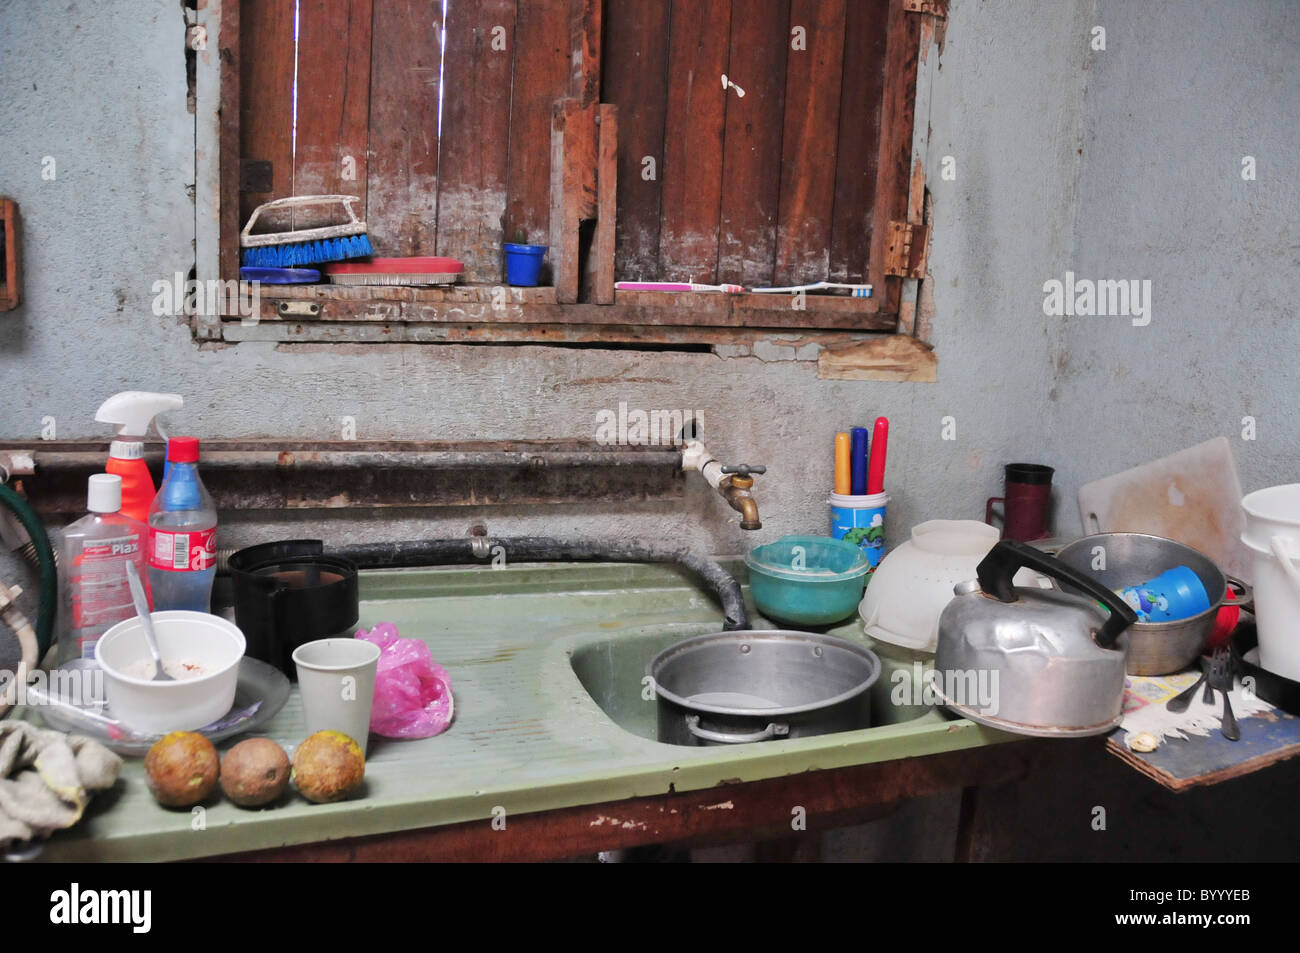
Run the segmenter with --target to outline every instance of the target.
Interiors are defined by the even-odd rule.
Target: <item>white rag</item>
[[[1132,740],[1137,734],[1145,732],[1155,736],[1162,744],[1168,737],[1186,739],[1189,735],[1206,736],[1220,728],[1223,708],[1223,693],[1216,689],[1212,705],[1204,702],[1204,684],[1199,686],[1187,710],[1180,713],[1169,712],[1165,703],[1196,682],[1200,674],[1196,669],[1176,674],[1161,676],[1127,676],[1124,703],[1122,726],[1126,746],[1132,748]],[[1273,708],[1234,679],[1234,687],[1229,696],[1234,715],[1238,720]]]

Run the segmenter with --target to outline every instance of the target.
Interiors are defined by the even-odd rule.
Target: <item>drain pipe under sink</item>
[[[592,561],[643,563],[675,563],[704,583],[720,602],[724,615],[724,631],[748,630],[749,622],[740,585],[713,559],[684,548],[677,549],[631,542],[592,540],[570,540],[537,536],[495,538],[476,536],[468,538],[416,540],[357,544],[326,548],[330,554],[349,558],[361,568],[397,568],[442,565],[477,565],[490,558],[496,546],[502,547],[508,560],[515,562],[547,562]]]

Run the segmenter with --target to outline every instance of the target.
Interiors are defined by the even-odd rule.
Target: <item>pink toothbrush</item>
[[[620,281],[615,284],[616,290],[633,291],[678,292],[706,292],[743,293],[746,289],[742,286],[731,284],[712,285],[708,284],[664,282],[650,282]]]

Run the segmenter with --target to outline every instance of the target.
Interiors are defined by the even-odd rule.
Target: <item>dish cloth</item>
[[[1207,736],[1220,727],[1223,708],[1222,692],[1215,690],[1213,704],[1203,702],[1204,686],[1198,688],[1187,710],[1180,713],[1171,712],[1164,706],[1166,702],[1196,682],[1201,672],[1194,669],[1177,674],[1161,676],[1127,676],[1122,727],[1126,747],[1133,748],[1132,740],[1140,733],[1148,733],[1162,743],[1169,738],[1187,739],[1189,735]],[[1271,705],[1243,687],[1238,679],[1229,695],[1234,715],[1238,720],[1271,709]]]
[[[0,721],[0,847],[47,837],[54,831],[71,827],[79,821],[94,792],[112,787],[118,777],[122,762],[120,757],[99,743],[83,736],[41,729],[25,721]]]

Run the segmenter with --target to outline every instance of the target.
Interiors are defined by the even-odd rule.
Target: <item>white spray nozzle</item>
[[[178,394],[132,391],[115,394],[100,405],[95,416],[96,421],[118,425],[118,436],[142,438],[146,435],[150,424],[155,416],[168,410],[178,409],[183,406],[183,396]]]

